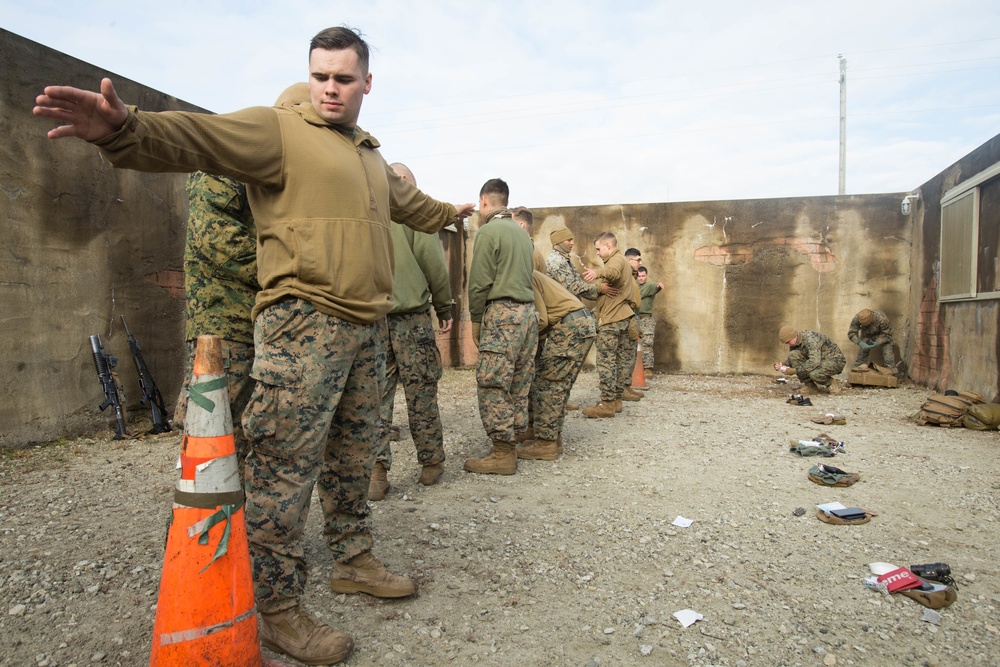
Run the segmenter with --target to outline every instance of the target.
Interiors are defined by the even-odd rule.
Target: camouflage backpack
[[[918,413],[913,416],[915,422],[919,425],[935,425],[947,427],[962,427],[964,417],[970,406],[984,402],[982,397],[974,392],[963,391],[952,395],[933,395],[928,398],[921,407]]]

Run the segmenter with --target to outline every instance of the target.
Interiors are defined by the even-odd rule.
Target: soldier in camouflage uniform
[[[814,387],[821,392],[839,393],[839,386],[833,376],[841,372],[846,364],[846,360],[840,348],[824,334],[815,331],[797,330],[793,327],[784,324],[779,331],[779,340],[789,346],[789,354],[784,363],[779,362],[774,365],[774,369],[787,375],[794,374],[809,388]]]
[[[607,284],[600,281],[589,283],[585,282],[576,267],[571,260],[571,255],[574,244],[574,238],[569,230],[563,226],[550,232],[550,240],[553,248],[546,260],[546,273],[560,284],[576,297],[595,300],[608,289]]]
[[[639,285],[641,301],[637,315],[640,337],[640,345],[644,369],[648,371],[654,370],[654,353],[653,346],[655,335],[656,322],[653,313],[654,300],[656,296],[664,287],[662,282],[654,283],[648,281],[648,270],[642,265],[638,269],[637,281]]]
[[[254,382],[250,375],[254,357],[253,338],[253,322],[250,316],[258,289],[256,258],[256,230],[244,184],[231,178],[197,172],[189,176],[186,185],[189,207],[184,263],[185,279],[187,357],[184,380],[174,415],[175,424],[183,426],[198,336],[211,334],[221,337],[223,365],[226,372],[235,441],[241,479],[243,475],[243,462],[250,448],[242,426],[241,417],[253,390]]]
[[[848,334],[849,339],[860,347],[859,352],[854,363],[855,366],[867,365],[870,351],[875,348],[881,348],[885,365],[895,374],[897,370],[893,346],[893,331],[891,323],[883,311],[873,311],[867,308],[860,311],[851,321]]]
[[[631,389],[631,382],[636,364],[640,334],[638,326],[638,317],[633,316],[629,323],[629,327],[627,333],[630,344],[624,353],[623,364],[627,369],[625,373],[619,374],[619,383],[621,387],[621,400],[636,402],[644,398],[644,393]],[[631,270],[630,293],[627,302],[633,311],[637,314],[641,301],[641,294],[638,282],[638,269],[641,265],[641,252],[635,248],[628,248],[624,254]]]
[[[366,592],[385,598],[413,594],[413,581],[394,575],[372,555],[367,492],[380,425],[379,405],[384,377],[385,316],[392,304],[391,219],[421,231],[434,232],[473,210],[471,203],[457,207],[432,199],[393,173],[378,150],[378,142],[356,124],[364,98],[371,88],[368,46],[356,31],[339,26],[321,31],[310,42],[308,101],[282,108],[253,107],[227,114],[139,112],[119,99],[109,79],[102,80],[99,92],[50,85],[36,100],[35,114],[61,123],[48,133],[51,138],[74,137],[94,143],[113,166],[153,172],[207,170],[244,181],[258,230],[258,281],[262,284],[253,309],[255,358],[251,375],[258,381],[242,418],[252,449],[246,464],[246,521],[262,644],[309,664],[333,664],[345,659],[354,646],[350,637],[316,618],[302,607],[307,572],[302,537],[314,486],[322,472],[339,492],[325,514],[336,533],[327,537],[336,558],[330,585],[338,593]]]
[[[534,438],[526,441],[517,451],[518,459],[555,460],[561,451],[561,437],[566,403],[573,384],[596,337],[596,325],[592,315],[583,303],[557,282],[539,271],[534,271],[532,275],[535,308],[538,314],[539,346],[531,389],[530,401],[534,418],[533,431]]]
[[[612,418],[620,411],[624,390],[631,378],[632,369],[627,362],[630,347],[633,351],[633,366],[635,344],[630,338],[630,329],[634,319],[634,311],[629,303],[635,298],[630,266],[617,246],[617,238],[606,230],[595,237],[594,247],[605,266],[599,270],[587,269],[582,273],[585,280],[592,281],[599,278],[617,290],[614,298],[602,293],[595,307],[597,322],[597,361],[600,389],[600,399],[597,405],[583,409],[583,414],[589,418]]]
[[[528,400],[538,339],[538,326],[531,279],[533,246],[530,238],[514,221],[506,208],[509,196],[508,185],[500,179],[491,179],[481,188],[479,207],[483,222],[476,233],[468,283],[469,308],[473,337],[478,349],[476,374],[480,414],[486,431],[493,443],[491,453],[484,458],[469,458],[463,466],[467,472],[510,475],[516,473],[515,431],[524,431],[527,425]]]
[[[368,496],[370,500],[382,500],[390,487],[387,474],[392,465],[390,435],[397,383],[401,380],[406,398],[409,428],[422,469],[419,482],[426,486],[435,484],[443,473],[445,456],[442,427],[438,403],[438,383],[442,374],[442,366],[431,315],[432,304],[438,319],[440,333],[448,333],[452,327],[452,298],[448,271],[441,242],[437,235],[417,232],[392,222],[392,233],[395,261],[393,308],[387,316],[388,340],[386,362],[386,382],[381,401],[381,416],[383,424]],[[389,166],[402,178],[416,185],[412,172],[403,164],[395,163]]]

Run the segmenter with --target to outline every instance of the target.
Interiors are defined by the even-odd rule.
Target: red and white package
[[[900,567],[879,576],[876,581],[880,584],[884,584],[888,593],[894,593],[910,589],[922,585],[922,581],[906,567]]]

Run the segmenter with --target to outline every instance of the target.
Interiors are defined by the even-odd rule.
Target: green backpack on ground
[[[966,428],[977,430],[998,430],[1000,427],[1000,404],[992,403],[975,404],[969,408],[963,419],[963,423]]]
[[[963,391],[953,395],[933,395],[928,398],[914,417],[914,421],[919,425],[935,425],[947,427],[962,427],[964,418],[970,407],[983,402],[982,397],[976,393]]]

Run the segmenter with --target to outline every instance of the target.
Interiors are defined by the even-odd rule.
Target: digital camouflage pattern
[[[601,402],[610,402],[620,399],[623,394],[624,386],[619,379],[626,375],[630,381],[632,369],[627,367],[627,355],[630,347],[634,348],[634,344],[627,338],[630,318],[598,326],[596,339],[597,351],[596,363],[599,377],[600,397]]]
[[[576,297],[595,300],[601,295],[597,284],[585,282],[579,272],[566,255],[554,248],[546,259],[546,274],[558,282]]]
[[[308,514],[313,487],[318,483],[324,516],[324,533],[336,561],[345,561],[373,547],[367,495],[380,427],[379,410],[385,372],[385,343],[387,334],[384,318],[368,324],[352,323],[317,311],[308,301],[288,298],[264,309],[257,318],[255,333],[256,357],[251,375],[258,381],[244,415],[244,430],[254,446],[247,460],[247,530],[254,571],[256,599],[261,611],[267,613],[290,608],[300,600],[306,585],[306,566],[301,540]]]
[[[596,333],[595,320],[589,315],[554,325],[548,329],[544,340],[539,343],[540,351],[537,357],[534,378],[531,387],[531,402],[535,437],[542,440],[556,441],[562,430],[566,404],[573,385],[593,344]]]
[[[653,369],[654,361],[653,341],[654,343],[656,325],[655,318],[651,315],[639,314],[637,319],[640,336],[640,342],[643,368],[647,370]]]
[[[242,462],[250,448],[241,424],[241,416],[254,387],[250,372],[254,357],[253,324],[250,315],[259,286],[256,275],[256,231],[244,184],[233,179],[196,172],[189,176],[186,183],[189,208],[184,261],[187,353],[184,378],[172,420],[177,427],[183,428],[197,339],[201,335],[215,335],[222,338],[222,357],[226,375],[238,459]]]
[[[632,316],[626,321],[628,325],[627,332],[627,345],[620,352],[620,361],[619,370],[617,374],[619,389],[617,398],[621,398],[626,387],[630,386],[636,363],[636,358],[638,354],[638,348],[639,334],[636,317]]]
[[[885,366],[896,371],[896,361],[893,346],[893,329],[890,321],[883,311],[873,311],[874,321],[867,326],[862,326],[857,315],[851,321],[848,334],[848,338],[857,345],[862,341],[872,344],[874,348],[881,348]],[[870,349],[860,349],[855,361],[855,366],[868,364]]]
[[[489,303],[483,316],[479,345],[476,374],[480,415],[487,434],[494,441],[513,443],[515,431],[524,431],[527,426],[530,388],[534,371],[534,362],[538,341],[537,313],[533,303],[521,303],[508,300],[497,300]]]
[[[204,334],[216,335],[226,340],[249,344],[253,344],[253,322],[250,316],[258,290],[256,255],[256,230],[244,184],[231,178],[197,172],[190,175],[186,184],[189,207],[184,263],[186,304],[186,340],[191,341]]]
[[[846,364],[846,360],[840,348],[827,336],[819,332],[804,330],[799,330],[797,344],[791,347],[785,365],[794,368],[799,379],[804,382],[810,380],[817,385],[830,386],[833,376],[841,372]]]
[[[381,414],[382,426],[376,460],[382,462],[386,469],[391,469],[392,455],[388,429],[392,423],[397,383],[402,383],[406,399],[409,428],[416,448],[419,463],[426,466],[443,462],[445,458],[442,428],[438,403],[438,383],[442,374],[442,363],[429,310],[424,312],[387,315],[387,323],[389,339],[386,351],[386,381],[381,402]]]

